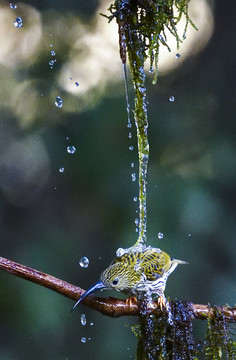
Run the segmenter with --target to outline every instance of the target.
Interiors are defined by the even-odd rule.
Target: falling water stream
[[[146,96],[145,77],[143,65],[139,67],[136,76],[138,76],[138,81],[134,82],[135,100],[135,108],[134,112],[136,129],[137,129],[138,152],[139,166],[139,228],[139,234],[138,239],[136,245],[145,245],[146,243],[147,214],[147,193],[146,189],[147,183],[147,172],[149,157],[149,146],[147,133],[148,125],[147,117]]]
[[[149,157],[149,147],[147,133],[148,124],[147,117],[146,98],[145,75],[143,65],[141,65],[134,73],[134,70],[131,72],[133,80],[135,97],[134,101],[135,105],[134,113],[135,123],[137,131],[138,148],[139,170],[139,219],[138,223],[139,227],[139,234],[138,239],[135,245],[145,245],[146,241],[147,204],[146,198],[147,170],[148,163]],[[128,94],[128,89],[126,67],[126,63],[123,63],[123,69],[125,88],[125,92],[127,109],[128,127],[131,128],[130,110],[130,106]]]
[[[141,67],[131,70],[132,79],[133,79],[135,97],[134,102],[135,105],[134,112],[135,123],[137,131],[138,150],[139,168],[139,213],[138,226],[139,234],[138,239],[135,246],[141,245],[145,247],[146,241],[147,204],[146,195],[147,173],[147,169],[149,157],[149,147],[147,133],[148,123],[147,119],[146,96],[145,78],[144,67],[144,63],[140,58]],[[127,74],[126,69],[126,64],[125,60],[121,58],[122,59],[123,71],[125,87],[125,91],[127,110],[128,128],[131,128],[130,110],[130,106],[128,94]]]
[[[130,110],[130,105],[128,93],[128,85],[127,76],[126,63],[122,63],[123,67],[123,73],[125,89],[126,104],[127,116],[127,123],[128,121],[127,126],[129,128],[131,128]]]
[[[120,52],[120,56],[123,66],[127,107],[128,123],[128,127],[131,127],[130,112],[128,93],[126,67],[126,58],[128,58],[130,71],[134,89],[134,117],[137,133],[139,167],[139,220],[138,218],[139,232],[138,239],[134,246],[145,246],[146,242],[147,224],[147,173],[149,157],[149,147],[147,131],[148,127],[146,93],[144,66],[145,61],[149,58],[150,62],[150,71],[154,72],[153,65],[155,66],[155,71],[154,84],[157,79],[157,69],[160,43],[165,46],[170,52],[170,48],[167,42],[166,29],[175,37],[178,51],[181,42],[185,39],[187,27],[189,23],[196,29],[196,27],[189,18],[188,13],[188,6],[189,0],[172,0],[167,3],[166,0],[153,1],[145,0],[140,1],[120,0],[116,0],[109,8],[111,15],[106,17],[111,21],[115,17],[118,25]],[[178,35],[176,27],[182,16],[186,18],[186,22],[182,39]],[[170,101],[174,101],[174,97],[171,97]]]

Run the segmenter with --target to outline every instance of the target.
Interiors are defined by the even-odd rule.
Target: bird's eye
[[[114,279],[112,283],[113,285],[117,285],[118,283],[118,278],[117,278],[115,279]]]

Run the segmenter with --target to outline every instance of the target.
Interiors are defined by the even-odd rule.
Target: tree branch
[[[81,288],[47,274],[9,260],[0,256],[0,270],[7,272],[45,287],[71,299],[76,300],[86,291]],[[86,297],[82,303],[93,309],[98,311],[103,314],[111,317],[130,316],[138,316],[140,313],[138,304],[133,303],[127,304],[125,300],[116,299],[111,297],[105,298],[95,297],[94,295]],[[194,318],[203,320],[208,318],[209,314],[213,316],[213,309],[206,305],[195,304],[191,304],[192,306]],[[236,307],[221,306],[221,309],[227,321],[234,322],[236,321]],[[158,304],[154,301],[150,311],[160,311]]]

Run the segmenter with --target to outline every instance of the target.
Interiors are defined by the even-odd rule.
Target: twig
[[[85,291],[81,288],[47,274],[9,260],[0,256],[0,269],[7,272],[45,287],[76,301]],[[107,298],[102,298],[91,295],[87,297],[83,300],[83,304],[98,311],[103,314],[111,317],[130,316],[138,316],[140,313],[138,304],[135,303],[127,304],[125,300],[116,299],[111,297]],[[192,304],[193,316],[197,319],[207,319],[209,313],[213,315],[213,310],[206,305]],[[222,306],[222,310],[227,321],[234,322],[236,321],[236,308],[234,307]],[[160,311],[158,304],[154,302],[150,311]]]

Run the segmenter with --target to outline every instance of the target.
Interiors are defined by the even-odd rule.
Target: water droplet
[[[161,239],[163,239],[164,236],[163,233],[159,232],[158,234],[158,238]]]
[[[131,176],[132,181],[135,182],[136,180],[136,173],[132,173]]]
[[[129,146],[129,150],[132,151],[133,150],[133,146]]]
[[[116,252],[116,256],[118,257],[122,256],[125,252],[125,249],[121,248],[118,248]]]
[[[174,96],[170,96],[169,99],[170,102],[174,102],[175,101],[175,97]]]
[[[54,44],[50,43],[50,47],[54,46],[52,45]]]
[[[53,66],[54,64],[54,60],[50,60],[49,63],[50,66]]]
[[[94,323],[92,322],[90,322],[90,326],[94,326]]]
[[[154,71],[153,66],[151,66],[149,70],[149,73],[153,73]]]
[[[190,233],[187,235],[190,237],[193,235]]]
[[[87,268],[89,264],[89,259],[85,256],[83,257],[79,260],[79,265],[83,268]]]
[[[81,314],[80,321],[81,319],[81,323],[83,326],[86,325],[86,318],[85,314]]]
[[[67,153],[72,154],[74,154],[76,151],[76,147],[72,145],[70,146],[68,146],[67,149]]]
[[[16,6],[18,5],[10,3],[10,8],[14,10],[18,7]]]
[[[128,137],[131,138],[132,138],[132,134],[133,133],[129,132]]]
[[[14,22],[14,26],[18,28],[21,28],[23,25],[23,21],[21,17],[17,17]]]
[[[60,167],[59,170],[60,173],[63,173],[64,171],[64,167]]]
[[[132,126],[133,125],[129,122],[127,125],[128,128],[131,128]]]
[[[144,86],[140,86],[139,89],[140,92],[143,93],[147,90],[146,89]]]
[[[86,343],[87,340],[86,337],[81,337],[81,341],[82,343]]]
[[[63,99],[62,101],[61,97],[57,96],[55,100],[55,104],[57,106],[55,107],[62,108],[63,104]]]
[[[136,197],[134,197],[133,200],[135,202],[137,202],[138,198]]]
[[[139,222],[138,218],[136,218],[135,221],[135,225],[138,226]]]
[[[182,56],[178,53],[176,55],[177,60],[178,59]]]
[[[51,52],[52,57],[53,56],[57,55],[56,54],[56,53],[53,49]]]
[[[70,138],[68,137],[66,137],[67,142]]]
[[[79,84],[78,81],[77,83],[76,81],[75,84],[78,88]]]
[[[131,168],[134,168],[134,164],[135,166],[134,162],[131,162]]]

